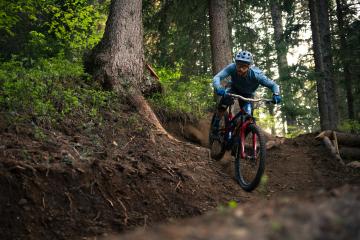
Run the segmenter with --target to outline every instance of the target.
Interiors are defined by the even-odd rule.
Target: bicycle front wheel
[[[246,134],[243,145],[244,149],[243,154],[241,154],[242,150],[242,143],[238,144],[237,147],[235,157],[235,175],[238,182],[241,187],[246,191],[251,191],[255,189],[259,184],[265,168],[266,148],[266,144],[265,139],[258,126],[254,124],[250,124],[246,130]]]
[[[210,126],[209,137],[209,146],[212,159],[219,160],[224,156],[226,150],[225,147],[225,141],[226,129],[228,118],[228,114],[226,111],[224,115],[219,122],[217,127],[215,127],[214,122],[215,124],[215,119],[216,113],[214,113]]]

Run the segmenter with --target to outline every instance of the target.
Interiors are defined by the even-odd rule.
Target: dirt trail
[[[157,239],[250,239],[360,239],[360,231],[360,174],[358,170],[344,168],[333,159],[319,141],[315,140],[316,134],[308,134],[292,139],[286,139],[284,143],[268,151],[266,170],[268,181],[266,185],[260,185],[258,189],[251,193],[242,192],[242,197],[235,200],[238,204],[236,209],[226,208],[219,208],[203,216],[186,220],[182,220],[175,223],[151,227],[147,230],[143,227],[131,233],[121,235],[121,239],[146,239],[150,240]],[[234,181],[233,161],[231,155],[226,155],[222,160],[211,164],[222,175],[230,181]],[[196,130],[195,133],[185,133],[185,137],[197,138],[207,134]],[[119,239],[119,235],[105,236],[102,240],[110,240]],[[193,128],[187,128],[188,131],[194,131]]]
[[[358,176],[359,170],[345,168],[337,163],[325,148],[320,141],[315,139],[318,133],[300,135],[299,137],[292,139],[284,139],[283,144],[279,144],[267,151],[266,169],[265,174],[268,180],[267,184],[259,187],[255,192],[246,195],[250,198],[269,198],[273,196],[287,196],[296,195],[301,196],[307,192],[313,192],[320,189],[328,189],[335,188],[347,183],[360,183],[360,179],[355,176]],[[196,124],[186,124],[180,127],[175,127],[175,122],[170,129],[175,135],[199,144],[203,146],[207,146],[207,141],[209,120],[203,120]],[[228,153],[218,162],[214,162],[218,169],[227,176],[234,178],[234,158]],[[272,138],[267,141],[280,139],[268,136],[266,136]]]
[[[359,185],[359,173],[340,167],[327,153],[326,149],[309,134],[287,141],[282,145],[269,151],[266,171],[269,181],[251,193],[246,193],[235,183],[232,159],[226,157],[219,162],[211,161],[208,149],[188,143],[172,141],[165,136],[155,132],[133,112],[125,106],[120,106],[111,113],[104,112],[102,124],[84,123],[77,119],[70,119],[55,129],[43,129],[39,138],[39,129],[29,125],[21,126],[3,125],[0,138],[0,239],[84,239],[110,232],[121,232],[139,227],[144,228],[181,218],[197,216],[221,206],[226,206],[229,201],[236,201],[238,206],[275,199],[286,196],[300,196],[308,200],[313,198],[311,193],[322,192],[346,184]],[[208,126],[196,130],[198,134],[206,135]]]
[[[132,233],[126,234],[122,236],[112,236],[104,237],[103,240],[112,240],[119,239],[128,240],[132,239],[143,240],[159,240],[166,239],[181,240],[192,239],[205,240],[209,239],[220,240],[230,240],[241,239],[252,240],[275,239],[294,239],[298,240],[309,239],[325,239],[329,240],[350,239],[359,239],[360,235],[360,212],[356,210],[360,209],[360,188],[352,186],[345,186],[328,193],[313,194],[315,200],[290,198],[282,198],[265,202],[261,201],[249,202],[233,210],[229,209],[222,211],[212,212],[203,216],[191,219],[179,221],[175,224],[156,226],[146,231],[139,229]]]

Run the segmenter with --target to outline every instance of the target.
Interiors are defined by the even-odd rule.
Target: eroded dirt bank
[[[247,197],[229,175],[223,173],[219,167],[210,160],[208,150],[191,144],[174,141],[154,131],[129,107],[120,105],[111,112],[103,112],[101,121],[77,118],[67,119],[54,128],[48,128],[32,123],[19,125],[6,122],[6,118],[1,118],[0,130],[0,239],[73,239],[98,235],[110,231],[119,232],[141,226],[186,217],[199,215],[233,199],[246,201]]]
[[[78,239],[91,238],[110,232],[121,232],[138,227],[150,227],[161,222],[171,222],[175,219],[200,215],[221,205],[226,206],[229,201],[236,201],[238,206],[256,204],[256,208],[270,200],[282,197],[298,196],[307,199],[308,193],[326,191],[346,184],[359,185],[359,172],[342,168],[328,155],[326,149],[311,134],[288,140],[283,144],[269,151],[266,172],[268,181],[252,193],[244,193],[234,180],[233,162],[229,156],[217,163],[211,160],[207,149],[189,143],[174,141],[154,131],[134,112],[126,106],[120,106],[112,112],[104,112],[101,123],[79,119],[69,119],[55,128],[41,128],[33,124],[16,126],[2,123],[0,142],[0,239]],[[206,132],[207,128],[197,131]]]

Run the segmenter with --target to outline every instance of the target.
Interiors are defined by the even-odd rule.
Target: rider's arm
[[[221,81],[231,75],[232,71],[233,73],[235,69],[236,71],[236,67],[234,63],[232,63],[227,66],[214,76],[213,81],[213,87],[216,89],[221,88]]]
[[[255,75],[260,84],[267,87],[272,90],[273,94],[279,95],[280,92],[279,85],[278,86],[275,82],[271,80],[267,77],[258,69],[254,69]]]

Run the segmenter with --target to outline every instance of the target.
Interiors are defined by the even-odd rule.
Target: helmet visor
[[[236,65],[243,64],[245,64],[249,65],[251,64],[247,61],[239,60],[234,61],[236,62]]]

